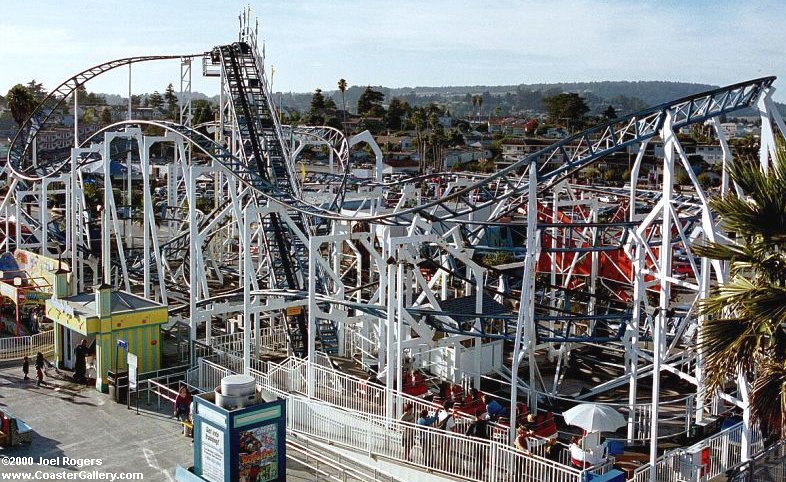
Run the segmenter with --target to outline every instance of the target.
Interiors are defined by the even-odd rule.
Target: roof
[[[147,300],[137,295],[123,291],[111,291],[111,310],[112,314],[163,307],[164,305]],[[59,299],[68,306],[73,309],[75,315],[87,318],[96,316],[96,310],[95,293],[83,293],[73,296]]]
[[[461,297],[448,299],[440,302],[440,305],[443,311],[452,315],[450,317],[457,320],[469,318],[477,314],[475,307],[476,299],[475,295]],[[490,295],[484,293],[482,299],[482,314],[487,315],[492,315],[509,314],[511,311],[502,304],[498,302]]]

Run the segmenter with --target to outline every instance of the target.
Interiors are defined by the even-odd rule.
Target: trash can
[[[107,371],[108,394],[112,400],[118,403],[126,403],[126,399],[128,391],[128,371],[123,372]]]

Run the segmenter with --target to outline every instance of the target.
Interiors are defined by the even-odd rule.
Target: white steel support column
[[[315,378],[315,368],[314,370],[316,345],[315,340],[317,335],[316,316],[318,307],[316,301],[316,285],[318,248],[319,244],[315,237],[309,236],[308,284],[308,309],[307,320],[308,324],[307,331],[307,398],[313,397]]]
[[[774,161],[776,159],[775,146],[775,139],[774,134],[770,120],[770,114],[767,107],[767,99],[771,97],[773,91],[767,90],[759,99],[757,103],[757,107],[759,111],[761,124],[760,127],[760,148],[759,155],[761,170],[766,174],[769,172],[770,160]],[[774,112],[778,112],[776,109]]]
[[[529,324],[534,323],[532,307],[535,274],[534,270],[537,247],[537,163],[533,161],[529,168],[529,183],[527,219],[527,238],[524,270],[514,346],[511,371],[510,422],[512,429],[517,418],[516,409],[518,394],[518,373],[522,357],[525,351],[531,356],[531,363],[534,358],[534,353],[530,353],[534,348],[533,331]],[[530,383],[533,384],[530,388],[530,409],[533,413],[536,409],[537,395],[534,391],[534,371],[530,370]],[[510,432],[510,444],[514,441],[516,432],[513,428]],[[535,404],[531,404],[534,398]]]
[[[737,384],[743,404],[743,416],[742,431],[740,443],[741,458],[741,462],[746,462],[751,459],[752,439],[752,416],[750,400],[750,389],[747,379],[744,374],[739,373],[737,377]]]
[[[404,333],[404,319],[403,315],[404,309],[404,288],[405,266],[403,262],[399,262],[397,267],[396,288],[396,347],[395,380],[394,385],[398,393],[397,402],[395,409],[395,418],[401,417],[402,412],[403,376],[403,350],[402,345]]]
[[[152,207],[149,202],[149,189],[150,185],[149,164],[149,153],[151,146],[154,141],[151,142],[151,138],[145,137],[143,141],[143,145],[140,151],[140,157],[143,185],[143,217],[142,221],[143,229],[143,295],[145,299],[150,299],[151,294],[150,289],[151,285],[150,280],[150,246],[151,228],[148,223],[148,212]]]
[[[188,166],[187,192],[189,231],[189,283],[190,287],[189,305],[190,309],[189,334],[189,362],[191,367],[195,366],[196,362],[194,351],[194,344],[196,340],[199,321],[199,316],[197,306],[200,290],[200,284],[198,268],[198,258],[201,254],[201,246],[196,215],[196,187],[197,169],[193,166]],[[248,334],[247,326],[250,320],[246,317],[244,325]],[[248,374],[248,364],[244,363],[244,373]],[[243,309],[247,309],[247,303]]]
[[[696,364],[694,373],[697,383],[697,387],[695,407],[695,422],[698,423],[703,420],[706,396],[704,386],[704,351],[700,343],[696,345]],[[699,299],[704,300],[709,296],[711,272],[710,259],[702,256],[701,261],[699,287]],[[706,317],[703,313],[700,313],[697,320],[698,328],[697,339],[701,339],[701,335]]]
[[[104,145],[103,162],[104,206],[101,214],[102,218],[101,235],[102,256],[101,259],[103,270],[103,283],[107,284],[111,284],[111,262],[110,239],[111,228],[109,220],[109,208],[111,204],[113,194],[111,182],[111,154],[110,150],[111,140],[111,136],[106,136]]]
[[[72,211],[68,228],[70,232],[69,244],[70,256],[70,266],[72,279],[70,295],[76,295],[78,287],[77,279],[79,271],[77,267],[77,241],[78,237],[77,224],[82,223],[83,213],[77,199],[77,174],[78,148],[74,147],[71,152],[70,173],[69,184],[70,182],[70,191],[68,195],[71,200],[71,209]],[[75,120],[76,118],[76,101],[75,103]],[[7,228],[6,235],[8,236]]]
[[[48,245],[48,222],[49,224],[48,215],[48,186],[50,181],[49,178],[43,178],[40,182],[41,191],[40,196],[40,211],[41,233],[41,252],[44,256],[49,256]]]
[[[252,220],[257,217],[256,209],[248,208],[243,211],[243,229],[242,233],[243,241],[241,246],[242,254],[242,277],[241,277],[243,288],[243,374],[250,375],[251,353],[251,331],[250,327],[251,319],[251,284],[250,279],[254,274],[251,255],[251,228]]]
[[[642,271],[644,266],[645,248],[639,239],[631,246],[634,250],[633,269],[634,288],[633,293],[633,305],[631,321],[625,335],[625,354],[628,362],[627,368],[629,376],[629,407],[627,431],[628,442],[632,442],[635,437],[638,379],[638,362],[639,334],[642,312],[641,306],[646,293]]]
[[[396,346],[394,342],[395,309],[396,303],[396,263],[392,262],[387,265],[388,280],[387,301],[386,336],[386,357],[385,372],[386,416],[390,419],[394,417],[393,394],[393,372],[396,363],[395,352]],[[390,244],[390,255],[397,254],[397,250],[393,247],[391,239]]]
[[[662,199],[663,205],[661,231],[661,244],[659,256],[660,291],[659,311],[653,319],[653,368],[651,421],[650,438],[650,482],[657,482],[657,471],[658,427],[660,392],[660,373],[666,342],[665,332],[667,311],[670,303],[670,292],[671,284],[668,278],[671,274],[672,268],[671,234],[672,218],[671,204],[673,197],[674,167],[676,135],[673,130],[671,114],[667,114],[661,134],[664,144],[664,162],[662,190]]]
[[[475,336],[473,342],[473,353],[474,357],[473,378],[472,382],[474,388],[480,389],[482,364],[482,340],[480,336]],[[476,279],[475,296],[476,294],[475,307],[476,313],[482,313],[483,309],[483,296],[484,276],[482,270],[472,269]],[[479,316],[475,321],[479,333],[482,332],[482,325],[483,321]]]
[[[649,142],[649,138],[641,143],[634,163],[631,170],[630,186],[629,209],[629,220],[633,221],[636,213],[636,194],[638,178],[639,178],[640,168]]]

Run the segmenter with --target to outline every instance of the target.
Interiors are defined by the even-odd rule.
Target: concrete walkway
[[[21,364],[11,366],[7,363],[0,366],[0,408],[9,411],[29,425],[34,431],[33,444],[0,450],[0,457],[33,457],[35,464],[9,465],[0,463],[0,473],[15,473],[33,474],[37,471],[48,473],[95,471],[102,473],[142,473],[142,480],[152,481],[173,482],[176,464],[187,467],[193,464],[193,447],[190,439],[181,435],[181,426],[171,417],[171,406],[163,403],[161,412],[156,412],[156,403],[146,406],[146,396],[140,402],[140,413],[111,401],[107,395],[58,377],[54,369],[48,369],[49,375],[47,386],[37,387],[34,379],[22,381]],[[301,466],[288,465],[287,471],[292,480],[316,480]],[[92,459],[102,465],[78,467],[79,462],[72,459]],[[38,465],[39,458],[55,460],[55,466]]]

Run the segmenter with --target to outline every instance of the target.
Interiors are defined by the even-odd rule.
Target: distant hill
[[[599,82],[573,82],[546,84],[527,84],[496,86],[475,85],[469,86],[430,87],[426,86],[395,88],[371,86],[385,94],[387,102],[393,97],[408,101],[411,105],[423,105],[433,102],[447,106],[454,115],[462,116],[478,110],[472,106],[471,97],[475,95],[483,95],[482,113],[493,114],[499,106],[503,115],[530,111],[534,113],[544,112],[541,98],[565,92],[576,92],[586,98],[592,114],[599,114],[611,104],[622,114],[631,112],[719,87],[718,85],[663,81],[604,81]],[[285,108],[295,109],[302,112],[308,110],[312,93],[279,93],[275,94]],[[345,94],[347,108],[351,113],[356,110],[357,101],[366,86],[351,86]],[[341,93],[337,90],[322,91],[341,107]],[[755,115],[753,111],[743,112],[739,115]],[[778,104],[782,112],[786,112],[786,105]]]
[[[381,86],[371,86],[383,93],[387,103],[394,97],[407,101],[410,105],[419,106],[435,103],[445,105],[452,115],[460,117],[476,115],[478,110],[472,103],[472,96],[481,95],[484,100],[480,109],[482,115],[525,115],[545,112],[542,102],[542,98],[565,92],[575,92],[583,96],[591,110],[590,114],[599,115],[611,104],[620,115],[716,88],[716,85],[665,81],[602,81],[598,82],[573,82],[546,84],[527,84],[496,86],[481,85],[432,87],[427,86],[392,88]],[[280,104],[285,110],[308,111],[313,93],[278,92],[274,94],[276,104]],[[345,93],[346,108],[355,113],[358,99],[366,86],[350,86]],[[337,90],[324,90],[323,95],[332,98],[338,107],[342,106],[341,93]],[[125,104],[126,100],[119,95],[103,94],[111,105]],[[193,99],[207,99],[214,103],[218,103],[218,96],[208,96],[199,92],[193,92]],[[753,110],[739,111],[739,116],[757,115]],[[777,104],[781,112],[786,112],[786,104]]]

